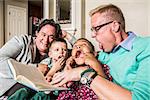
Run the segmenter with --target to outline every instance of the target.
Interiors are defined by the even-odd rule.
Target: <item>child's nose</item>
[[[77,49],[80,49],[82,47],[78,46],[77,45]]]
[[[64,52],[63,48],[62,50],[61,48],[60,53],[63,54]]]

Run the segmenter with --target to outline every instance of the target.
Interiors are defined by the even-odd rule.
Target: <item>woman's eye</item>
[[[42,33],[42,36],[46,36],[45,33]]]
[[[54,39],[54,36],[49,36],[49,39]]]
[[[63,49],[63,51],[67,51],[67,49]]]

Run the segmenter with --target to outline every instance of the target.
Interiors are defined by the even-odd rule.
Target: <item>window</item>
[[[71,5],[71,0],[57,0],[56,3],[56,21],[61,24],[70,24],[71,22],[71,8],[72,10]]]

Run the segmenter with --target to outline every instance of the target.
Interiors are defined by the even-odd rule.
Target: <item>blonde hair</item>
[[[110,20],[114,20],[118,21],[121,25],[122,28],[125,32],[125,20],[122,12],[120,8],[112,4],[107,4],[109,5],[101,5],[97,7],[89,12],[90,17],[91,17],[95,14],[98,13],[102,14],[101,13],[105,14],[105,17]]]

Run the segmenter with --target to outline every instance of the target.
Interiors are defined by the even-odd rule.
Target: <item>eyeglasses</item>
[[[113,22],[114,21],[110,21],[110,22],[105,23],[101,25],[95,26],[97,27],[93,27],[92,26],[91,31],[96,32],[97,32],[103,27]]]

